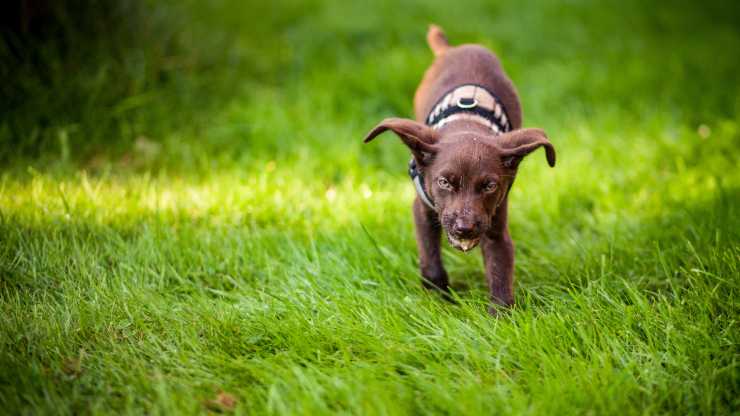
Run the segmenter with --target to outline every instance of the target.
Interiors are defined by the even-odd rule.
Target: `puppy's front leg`
[[[440,249],[440,244],[441,226],[437,218],[437,214],[429,209],[428,209],[417,195],[413,204],[413,211],[416,229],[416,236],[419,255],[419,260],[423,286],[428,289],[435,289],[445,291],[449,291],[449,285],[448,276],[442,264]]]
[[[508,229],[505,225],[500,232],[484,236],[481,242],[481,248],[485,265],[486,276],[489,288],[490,299],[493,304],[489,309],[490,314],[497,314],[496,304],[508,307],[514,304],[513,282],[514,248]]]

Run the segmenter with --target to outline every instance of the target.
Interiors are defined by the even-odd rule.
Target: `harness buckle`
[[[477,99],[473,98],[466,98],[462,97],[464,98],[459,98],[457,104],[458,107],[463,109],[467,109],[477,107],[478,103]]]

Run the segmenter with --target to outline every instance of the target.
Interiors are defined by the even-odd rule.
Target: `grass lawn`
[[[0,45],[0,238],[0,414],[191,413],[218,411],[245,414],[738,414],[740,400],[740,10],[729,2],[528,2],[518,3],[416,1],[378,3],[301,1],[255,2],[161,2],[128,0],[79,14],[59,12],[56,26],[30,40],[8,35]],[[412,94],[432,56],[423,39],[429,22],[440,23],[453,43],[480,42],[498,54],[522,97],[525,127],[544,127],[558,151],[558,165],[550,170],[540,149],[523,163],[510,198],[510,227],[516,246],[516,307],[503,317],[490,318],[479,248],[465,255],[444,245],[444,258],[460,303],[454,306],[421,289],[410,208],[415,192],[405,172],[408,150],[391,134],[365,146],[360,140],[384,116],[412,116]]]

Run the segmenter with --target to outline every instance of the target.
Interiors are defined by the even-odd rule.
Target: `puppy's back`
[[[466,44],[454,47],[448,45],[446,38],[439,28],[432,26],[428,34],[428,40],[435,55],[435,60],[427,70],[416,92],[414,100],[415,114],[418,121],[423,121],[436,102],[446,93],[457,86],[465,84],[478,84],[488,89],[501,99],[514,129],[521,128],[522,118],[518,95],[514,86],[504,71],[498,58],[488,49],[478,44]]]

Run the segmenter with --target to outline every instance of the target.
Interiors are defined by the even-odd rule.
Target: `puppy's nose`
[[[454,225],[453,230],[456,235],[462,238],[468,238],[475,237],[477,228],[475,222],[467,219],[461,218],[456,218]]]

